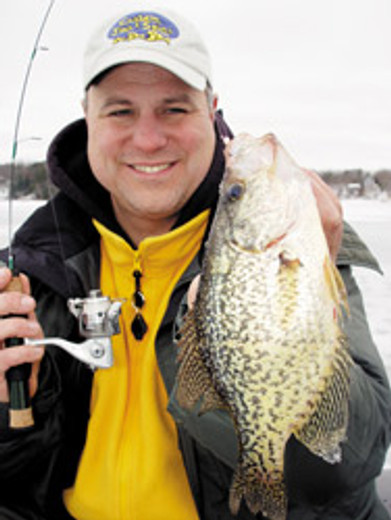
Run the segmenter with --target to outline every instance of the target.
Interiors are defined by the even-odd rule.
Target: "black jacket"
[[[289,520],[365,520],[381,520],[389,518],[374,492],[374,478],[380,473],[391,434],[391,396],[383,366],[369,332],[359,291],[351,274],[351,264],[377,268],[376,262],[351,228],[347,225],[338,263],[348,291],[352,317],[347,327],[353,359],[350,419],[347,442],[343,445],[343,463],[331,466],[310,453],[292,437],[288,443],[285,466],[289,498]],[[16,235],[14,245],[17,266],[31,277],[34,296],[38,303],[37,313],[47,336],[57,336],[80,341],[75,320],[67,311],[66,298],[86,295],[90,288],[97,288],[99,281],[99,236],[91,222],[92,216],[120,235],[125,236],[114,218],[108,194],[95,180],[90,170],[85,153],[86,129],[82,120],[67,127],[54,141],[49,151],[48,163],[52,179],[60,190],[51,202],[36,212]],[[58,520],[70,518],[61,502],[62,489],[72,485],[85,438],[88,423],[90,394],[93,375],[89,369],[59,349],[49,347],[41,365],[39,389],[33,401],[35,425],[30,431],[16,432],[8,429],[7,405],[0,405],[0,519],[29,520]],[[231,421],[225,413],[218,411],[199,416],[180,409],[172,398],[169,407],[177,423],[181,450],[201,520],[227,520],[233,518],[228,509],[228,492],[237,453],[236,439]],[[157,360],[169,395],[173,393],[176,368],[176,350],[172,340],[173,325],[181,302],[193,277],[200,271],[200,259],[198,254],[173,291],[168,309],[160,328],[156,343]],[[219,115],[215,126],[218,138],[212,166],[206,178],[182,212],[177,227],[208,207],[214,207],[224,166],[221,137],[230,133]],[[243,520],[254,518],[243,505],[236,519]]]

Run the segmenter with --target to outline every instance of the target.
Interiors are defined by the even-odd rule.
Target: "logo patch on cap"
[[[152,42],[159,41],[163,41],[169,44],[171,40],[179,36],[179,31],[175,24],[167,18],[155,12],[135,12],[123,17],[114,24],[107,34],[108,38],[112,39],[114,43],[129,41],[137,39]]]

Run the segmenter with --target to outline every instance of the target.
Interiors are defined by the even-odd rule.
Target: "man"
[[[160,9],[156,12],[135,10],[105,24],[92,37],[86,51],[84,71],[85,119],[68,126],[53,141],[47,158],[52,178],[60,192],[49,205],[37,211],[16,235],[14,246],[17,267],[30,278],[32,296],[27,278],[23,278],[24,294],[4,293],[0,294],[0,315],[27,315],[1,320],[0,340],[10,337],[42,338],[43,334],[79,341],[78,327],[66,308],[66,298],[86,295],[90,288],[100,287],[106,296],[125,298],[121,317],[121,335],[113,337],[114,367],[91,374],[88,368],[59,349],[24,346],[0,350],[0,517],[14,519],[164,520],[233,519],[228,507],[228,493],[237,451],[233,426],[226,415],[216,411],[200,416],[180,410],[171,395],[176,373],[176,350],[173,340],[173,323],[192,281],[200,272],[200,257],[224,168],[223,139],[232,135],[215,106],[207,51],[195,29],[178,15]],[[331,191],[310,172],[329,245],[347,285],[353,318],[347,328],[353,359],[349,430],[341,464],[330,465],[314,456],[292,438],[286,451],[286,476],[289,499],[289,519],[384,519],[388,518],[374,491],[374,479],[381,470],[390,435],[391,396],[384,370],[368,330],[360,297],[349,267],[354,262],[376,267],[376,262],[351,229],[347,228],[340,248],[342,229],[340,206]],[[8,368],[23,362],[34,363],[30,381],[35,423],[31,430],[12,432],[7,423],[7,388],[4,375]],[[6,269],[0,270],[0,288],[6,287],[11,273]],[[243,503],[237,519],[254,518]]]

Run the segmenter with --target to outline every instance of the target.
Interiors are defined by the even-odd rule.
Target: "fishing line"
[[[12,270],[14,269],[13,246],[13,207],[14,185],[17,153],[18,149],[19,134],[19,130],[27,88],[33,63],[37,53],[40,48],[40,40],[51,11],[56,0],[51,0],[48,7],[45,12],[34,43],[33,48],[27,67],[23,82],[17,110],[12,147],[12,152],[10,166],[9,182],[8,205],[8,241],[9,245],[8,256],[8,267]]]

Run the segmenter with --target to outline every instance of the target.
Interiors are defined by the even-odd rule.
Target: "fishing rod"
[[[56,0],[51,0],[45,12],[36,37],[23,81],[16,116],[10,165],[9,180],[8,203],[8,266],[12,273],[12,279],[4,291],[7,292],[23,292],[22,282],[15,266],[13,251],[13,201],[17,151],[18,153],[19,131],[25,98],[32,68],[36,55],[40,47],[40,41],[46,24],[54,4]],[[28,383],[31,372],[31,364],[26,363],[13,367],[7,371],[6,376],[9,392],[9,424],[11,428],[27,428],[34,424]],[[6,348],[18,346],[24,343],[23,339],[14,337],[5,340],[5,344]]]
[[[78,319],[80,335],[87,339],[80,343],[73,343],[60,338],[48,338],[36,340],[17,338],[9,338],[5,340],[6,348],[24,345],[47,345],[61,348],[93,369],[111,367],[113,363],[111,336],[120,334],[119,319],[123,299],[111,299],[103,295],[99,289],[90,290],[86,298],[76,298],[68,300],[68,309]],[[12,279],[3,292],[23,292],[23,285],[18,271],[15,264],[13,245],[13,203],[16,161],[19,139],[19,129],[22,116],[23,108],[31,71],[37,52],[41,49],[40,42],[42,35],[55,1],[51,0],[45,12],[35,40],[24,78],[17,111],[12,148],[12,153],[10,165],[8,203],[8,266],[12,273]],[[31,364],[27,363],[9,368],[6,373],[9,392],[9,428],[20,429],[33,427],[34,423],[28,383],[31,373]]]

